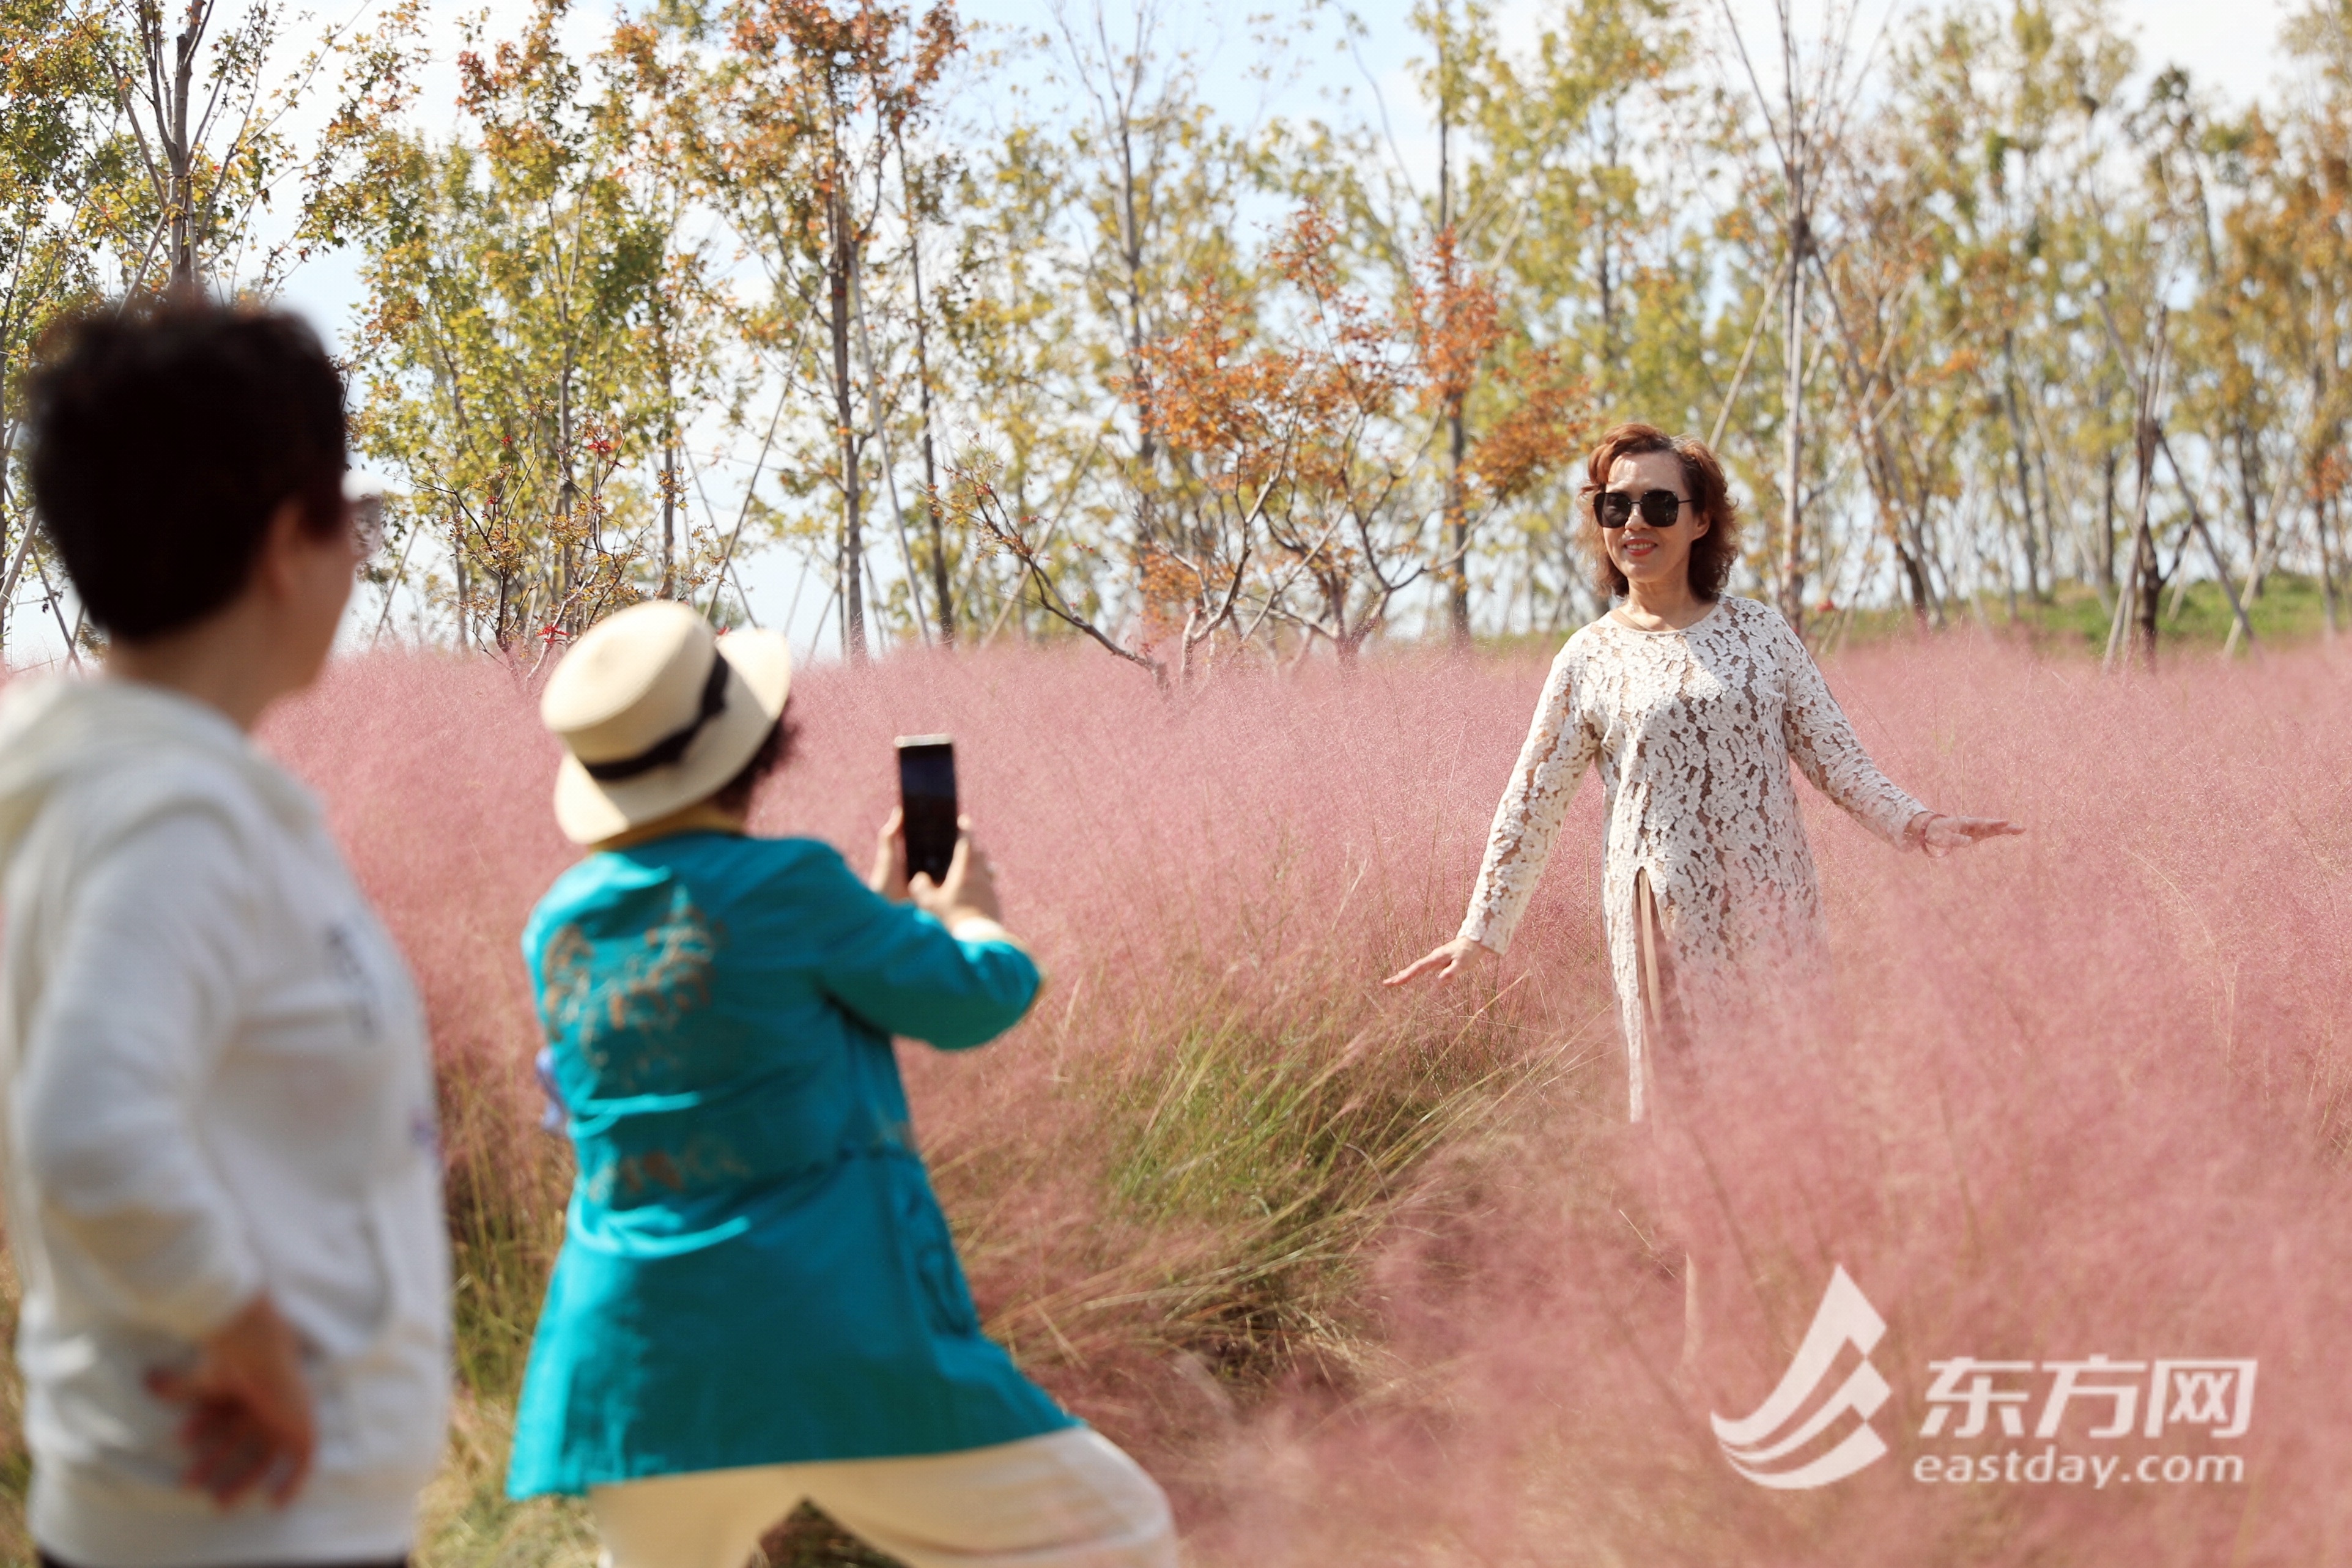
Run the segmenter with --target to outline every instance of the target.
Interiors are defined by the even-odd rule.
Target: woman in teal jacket
[[[1024,1016],[1040,984],[1035,964],[1000,923],[987,864],[965,839],[943,884],[908,883],[894,819],[869,883],[815,840],[747,837],[742,823],[753,784],[784,751],[789,662],[782,639],[750,632],[718,639],[693,611],[665,601],[624,611],[581,637],[548,684],[541,714],[568,747],[555,801],[563,830],[596,851],[560,877],[530,918],[523,943],[579,1167],[566,1231],[525,1375],[509,1485],[512,1495],[587,1494],[615,1568],[738,1568],[763,1531],[806,1498],[873,1543],[915,1564],[1173,1564],[1165,1499],[1132,1460],[1061,1410],[983,1334],[914,1141],[890,1037],[960,1050],[986,1043]]]

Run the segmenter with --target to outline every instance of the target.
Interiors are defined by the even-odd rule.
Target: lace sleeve
[[[1784,732],[1788,752],[1807,779],[1836,805],[1887,841],[1899,843],[1906,825],[1925,807],[1886,778],[1868,755],[1828,688],[1818,666],[1783,618],[1769,611],[1778,658],[1785,678]]]
[[[1570,799],[1599,751],[1599,737],[1577,701],[1571,652],[1564,649],[1553,665],[1513,774],[1496,810],[1476,884],[1460,932],[1499,952],[1506,949],[1543,868]]]

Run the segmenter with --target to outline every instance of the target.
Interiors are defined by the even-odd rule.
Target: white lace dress
[[[1462,933],[1500,952],[1508,945],[1585,769],[1598,760],[1604,791],[1603,912],[1613,981],[1630,1054],[1631,1117],[1641,1121],[1655,1049],[1645,1020],[1635,907],[1637,878],[1646,873],[1674,978],[1672,1001],[1682,1024],[1696,1034],[1755,983],[1772,975],[1818,973],[1826,968],[1825,931],[1814,871],[1791,781],[1790,761],[1838,805],[1892,843],[1922,806],[1882,774],[1862,747],[1808,652],[1778,612],[1756,601],[1727,596],[1685,631],[1641,632],[1607,616],[1574,634],[1553,663],[1524,749],[1499,805]]]

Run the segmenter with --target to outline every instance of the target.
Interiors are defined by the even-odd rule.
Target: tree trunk
[[[2333,510],[2333,500],[2315,500],[2313,504],[2313,518],[2319,552],[2326,632],[2332,639],[2339,631],[2338,582],[2334,567],[2336,553],[2331,546],[2330,513]]]
[[[675,598],[675,509],[677,490],[676,456],[677,433],[673,427],[666,427],[663,458],[662,493],[662,569],[659,596],[666,600]]]
[[[2250,607],[2260,596],[2266,574],[2263,541],[2259,492],[2262,482],[2260,453],[2250,428],[2241,420],[2235,429],[2242,507],[2249,548],[2248,588],[2242,599]]]
[[[2040,571],[2040,552],[2026,437],[2020,409],[2013,352],[2013,334],[2004,333],[2004,406],[2011,436],[2015,467],[2021,506],[2022,536],[2029,596],[2039,603],[2044,599]]]
[[[1613,233],[1608,204],[1604,201],[1598,216],[1597,277],[1601,332],[1599,374],[1595,379],[1603,394],[1604,406],[1608,406],[1608,395],[1613,390],[1617,339]],[[1616,165],[1619,151],[1619,124],[1614,101],[1608,107],[1605,137],[1605,155],[1611,167]]]
[[[2102,508],[2097,555],[2094,563],[2100,603],[2111,610],[2116,586],[2114,571],[2116,452],[2109,447],[2104,453]]]
[[[2134,580],[2139,591],[2137,613],[2141,658],[2152,668],[2158,651],[2159,605],[2163,583],[2158,573],[2158,558],[2147,500],[2153,489],[2158,428],[2153,416],[2143,419],[2139,436],[2143,479],[2136,534]]]
[[[559,378],[558,443],[562,469],[559,495],[559,541],[549,624],[569,633],[580,629],[570,621],[572,593],[577,583],[571,525],[577,512],[578,489],[573,459],[570,365],[567,361]]]
[[[1142,315],[1143,276],[1140,224],[1131,118],[1126,100],[1119,100],[1118,136],[1120,164],[1119,210],[1121,254],[1127,275],[1127,331],[1130,374],[1137,377],[1137,452],[1136,522],[1139,541],[1156,543],[1159,534],[1152,487],[1158,447],[1147,408],[1149,386],[1139,357],[1146,338]]]
[[[165,151],[171,187],[166,196],[171,235],[170,288],[175,292],[192,292],[199,284],[194,228],[193,151],[189,143],[189,121],[194,58],[208,9],[204,0],[189,0],[183,31],[176,37],[169,127]]]
[[[2013,626],[2020,618],[2017,592],[2011,560],[2005,538],[2000,557],[2006,622]],[[2006,534],[2013,531],[2014,521],[2004,501],[2000,508]]]
[[[1908,591],[1908,600],[1916,626],[1921,630],[1928,629],[1931,625],[1928,585],[1924,569],[1916,555],[1898,542],[1897,552]]]
[[[5,644],[8,616],[26,545],[29,544],[34,521],[28,511],[23,521],[23,533],[15,550],[8,548],[8,475],[6,464],[0,464],[0,556],[9,563],[0,573],[0,672],[5,672]],[[16,432],[14,424],[0,425],[0,452],[14,451]]]
[[[919,256],[919,229],[912,184],[901,140],[898,148],[902,178],[913,295],[920,424],[920,447],[925,479],[924,509],[931,547],[934,597],[941,647],[954,647],[956,622],[943,531],[936,490],[937,481],[932,422],[932,395],[928,374],[927,327]]]
[[[1927,588],[1924,568],[1910,546],[1905,524],[1910,509],[1899,463],[1895,460],[1882,432],[1874,428],[1867,435],[1873,500],[1880,514],[1883,531],[1895,551],[1916,628],[1925,630],[1928,624]]]
[[[1456,647],[1468,647],[1471,637],[1470,610],[1467,571],[1469,532],[1464,500],[1462,473],[1465,446],[1465,429],[1460,402],[1455,400],[1450,417],[1451,469],[1448,478],[1447,499],[1449,547],[1453,556],[1450,587],[1449,620],[1451,639]]]
[[[1789,625],[1801,636],[1804,590],[1802,492],[1803,278],[1810,242],[1806,149],[1803,122],[1800,115],[1798,50],[1790,16],[1784,7],[1780,13],[1787,142],[1784,172],[1788,186],[1786,228],[1788,273],[1785,412],[1786,430],[1783,558],[1781,564],[1781,608]]]
[[[864,593],[859,481],[856,437],[851,407],[849,282],[852,242],[840,166],[836,157],[834,187],[826,202],[831,244],[828,266],[828,298],[833,350],[833,369],[844,509],[839,557],[839,578],[843,598],[843,647],[845,656],[852,664],[862,664],[867,657]]]
[[[1446,492],[1446,537],[1451,561],[1448,575],[1450,639],[1456,647],[1466,647],[1470,641],[1470,613],[1467,572],[1468,526],[1463,502],[1462,471],[1466,444],[1462,397],[1451,398],[1448,410],[1450,464]],[[1439,234],[1448,237],[1446,287],[1451,296],[1454,254],[1451,247],[1450,99],[1444,55],[1445,25],[1441,18],[1439,73],[1440,104],[1439,122],[1440,141]],[[1343,663],[1353,663],[1353,649],[1343,645]]]
[[[462,648],[472,647],[471,581],[462,531],[462,524],[453,513],[451,527],[458,646]]]
[[[1790,225],[1786,319],[1787,358],[1785,395],[1784,517],[1781,571],[1781,610],[1791,627],[1802,632],[1804,584],[1802,494],[1803,286],[1803,258],[1808,240],[1801,199],[1801,168],[1790,171],[1793,215]]]

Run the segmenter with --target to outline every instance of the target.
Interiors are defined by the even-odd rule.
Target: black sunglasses
[[[1677,521],[1681,508],[1693,502],[1666,489],[1654,489],[1643,492],[1637,500],[1631,491],[1603,490],[1593,495],[1593,508],[1598,524],[1606,530],[1626,527],[1637,506],[1643,521],[1650,527],[1662,530],[1672,527]]]

